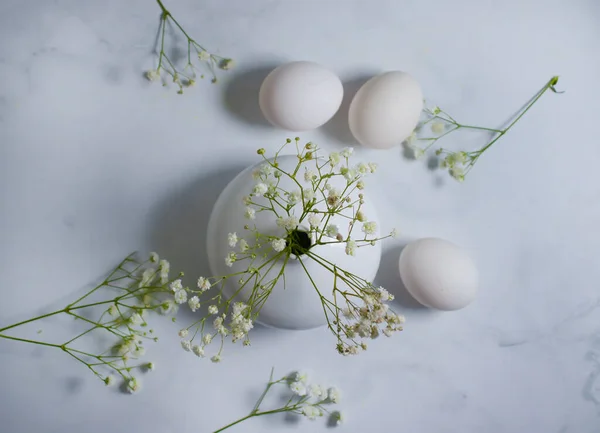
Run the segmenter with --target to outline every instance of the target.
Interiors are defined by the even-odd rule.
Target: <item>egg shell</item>
[[[350,105],[349,112],[349,126],[352,133],[359,143],[367,147],[381,149],[386,149],[400,144],[411,135],[418,123],[423,107],[423,97],[420,85],[412,76],[405,72],[397,71],[391,71],[376,76],[367,81],[356,93]]]
[[[259,105],[263,114],[268,121],[275,126],[292,131],[302,131],[314,129],[322,125],[332,118],[340,107],[343,97],[343,86],[338,76],[326,68],[316,63],[305,61],[298,61],[281,65],[269,73],[262,83],[259,93]]]
[[[409,293],[419,302],[428,307],[443,310],[455,310],[465,307],[475,299],[478,291],[478,272],[474,263],[463,249],[448,241],[436,238],[424,238],[410,243],[402,251],[399,261],[399,268],[401,279]]]

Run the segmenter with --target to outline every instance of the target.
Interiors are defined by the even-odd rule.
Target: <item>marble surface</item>
[[[332,339],[325,329],[302,332],[255,329],[252,348],[228,347],[225,362],[219,366],[186,354],[178,347],[177,325],[165,320],[156,327],[162,339],[145,357],[156,362],[158,370],[143,377],[143,392],[133,397],[106,388],[83,367],[60,352],[0,340],[0,430],[7,433],[56,432],[209,432],[247,413],[274,365],[279,373],[306,367],[319,379],[342,387],[347,432],[376,431],[524,433],[597,433],[600,429],[600,188],[598,130],[600,8],[598,1],[396,1],[168,0],[172,12],[197,39],[218,52],[236,59],[238,66],[214,86],[205,81],[183,95],[144,80],[141,72],[151,67],[159,10],[154,1],[3,0],[0,4],[0,258],[0,326],[65,304],[132,250],[157,250],[191,278],[206,271],[205,227],[210,209],[222,187],[242,168],[256,161],[255,148],[274,149],[290,134],[267,126],[257,110],[256,89],[268,70],[285,61],[306,59],[326,64],[339,74],[349,95],[373,73],[394,69],[410,71],[422,84],[426,96],[466,123],[499,125],[555,73],[565,94],[544,96],[525,119],[483,157],[462,186],[425,162],[405,160],[401,148],[378,152],[357,148],[358,157],[380,163],[380,174],[372,182],[372,193],[385,227],[398,227],[404,236],[386,244],[378,281],[397,294],[397,308],[407,316],[406,331],[390,340],[378,340],[359,357],[343,358],[334,352]],[[466,247],[476,260],[482,275],[480,296],[474,304],[459,312],[439,313],[417,307],[401,288],[396,269],[399,251],[411,238],[440,236]],[[326,432],[325,422],[291,421],[276,416],[251,420],[231,432]],[[331,150],[353,143],[342,115],[303,137]],[[486,137],[467,133],[449,138],[448,147],[473,149]]]

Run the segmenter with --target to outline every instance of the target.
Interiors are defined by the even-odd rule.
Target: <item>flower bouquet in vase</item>
[[[337,338],[337,352],[346,355],[355,354],[367,347],[364,340],[375,338],[382,333],[388,336],[402,329],[403,318],[392,311],[387,304],[393,297],[383,288],[374,286],[372,282],[379,265],[381,253],[380,241],[396,233],[381,235],[375,209],[364,195],[364,178],[377,171],[374,163],[351,164],[352,149],[348,148],[322,157],[313,143],[300,144],[298,137],[294,141],[288,139],[272,158],[266,158],[264,148],[257,152],[264,160],[240,173],[223,191],[214,207],[208,227],[208,253],[211,270],[216,276],[199,278],[197,289],[174,287],[176,301],[182,303],[187,301],[193,311],[208,303],[208,315],[180,331],[183,348],[204,357],[205,347],[218,337],[223,341],[227,337],[249,344],[248,334],[256,321],[269,326],[292,329],[305,329],[326,325]],[[287,146],[295,147],[296,154],[280,155]],[[222,346],[212,360],[219,362]]]

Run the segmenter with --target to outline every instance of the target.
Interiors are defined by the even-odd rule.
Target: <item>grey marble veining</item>
[[[462,121],[494,127],[501,124],[555,73],[561,75],[558,87],[567,93],[545,95],[526,117],[482,158],[462,186],[424,161],[405,160],[401,148],[378,152],[359,148],[351,139],[342,113],[324,127],[301,136],[331,150],[354,144],[359,158],[380,163],[380,172],[369,185],[385,229],[397,226],[403,236],[386,245],[378,280],[397,295],[397,307],[408,317],[405,331],[389,340],[375,341],[366,353],[351,359],[336,354],[326,329],[301,332],[256,329],[251,348],[228,347],[222,366],[188,356],[179,347],[176,325],[166,321],[156,327],[162,339],[145,357],[156,362],[158,371],[143,376],[144,391],[133,398],[108,389],[62,354],[0,341],[0,430],[7,433],[54,432],[209,432],[248,412],[273,364],[281,374],[300,367],[312,370],[318,378],[342,387],[347,432],[492,433],[597,433],[600,429],[600,194],[598,129],[600,10],[597,1],[399,1],[167,0],[171,11],[201,43],[236,60],[238,66],[215,85],[203,81],[183,95],[144,80],[142,73],[151,67],[159,10],[154,1],[39,1],[3,0],[0,6],[0,258],[0,326],[59,305],[97,279],[131,250],[157,250],[191,278],[207,272],[203,231],[217,194],[240,169],[255,161],[255,148],[275,149],[289,134],[267,126],[256,110],[257,87],[269,69],[288,60],[312,60],[331,67],[343,80],[348,93],[379,71],[398,69],[411,72],[422,84],[426,96]],[[403,289],[397,275],[397,259],[403,244],[422,236],[440,236],[466,247],[476,260],[482,276],[480,297],[463,311],[442,314],[418,307]],[[322,421],[291,423],[267,417],[247,422],[231,432],[328,431]],[[463,132],[448,139],[444,146],[474,148],[486,137]]]

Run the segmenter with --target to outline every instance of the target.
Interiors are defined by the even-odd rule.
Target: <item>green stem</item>
[[[266,415],[285,412],[289,410],[283,408],[279,408],[281,409],[276,409],[268,411],[262,412],[252,413],[229,424],[219,429],[214,431],[213,433],[218,433],[223,431],[231,427],[251,418]]]
[[[273,379],[274,367],[272,367],[269,379],[269,381],[265,389],[259,398],[251,413],[255,413],[258,412],[260,405],[273,384]]]
[[[552,88],[556,82],[559,77],[555,76],[550,79],[542,89],[538,93],[534,98],[523,110],[507,127],[500,132],[498,136],[491,141],[485,146],[477,152],[480,154],[484,152],[496,142],[496,141],[510,130],[529,110],[540,98],[546,91]]]
[[[197,45],[202,49],[202,50],[207,51],[193,39],[188,34],[172,15],[166,8],[162,2],[161,0],[157,0],[157,2],[163,13],[163,14],[165,21],[168,16],[173,22],[181,31],[186,37],[187,39]]]
[[[39,316],[23,321],[13,324],[3,328],[0,328],[0,332],[4,332],[5,331],[22,325],[49,317],[65,312],[65,308],[51,313],[49,313]]]
[[[1,334],[0,333],[0,338],[10,339],[11,340],[30,343],[40,345],[58,348],[60,348],[64,350],[63,346],[55,344],[38,341],[9,336]]]
[[[481,127],[468,125],[458,124],[458,123],[456,124],[458,128],[467,128],[469,129],[482,130],[496,133],[500,133],[503,131],[501,130],[491,128]]]

